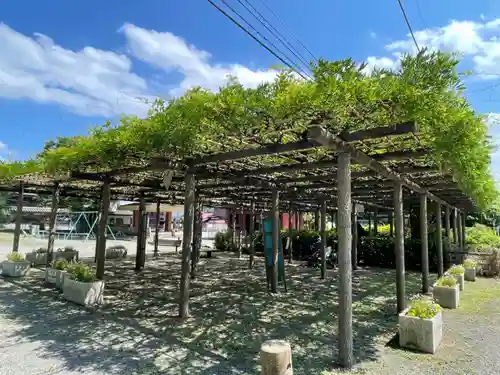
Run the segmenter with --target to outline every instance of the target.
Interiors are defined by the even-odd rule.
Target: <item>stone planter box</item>
[[[103,303],[104,281],[87,282],[81,282],[74,280],[67,276],[64,278],[63,289],[63,295],[66,300],[88,307],[97,305],[101,305]]]
[[[3,261],[2,264],[2,275],[4,276],[15,277],[20,277],[25,276],[28,272],[30,268],[30,262],[28,261],[14,261],[16,262],[8,261]]]
[[[67,272],[63,270],[59,270],[52,268],[47,268],[45,274],[45,278],[46,282],[50,284],[54,284],[57,288],[62,290],[63,288],[64,280],[66,273]]]
[[[437,350],[440,344],[442,337],[442,330],[443,324],[441,311],[431,319],[423,319],[406,315],[409,309],[409,308],[399,314],[398,318],[399,326],[399,343],[401,347],[421,351],[421,352],[434,354]]]
[[[433,290],[433,298],[441,307],[453,309],[458,308],[459,302],[459,295],[460,291],[458,283],[455,287],[451,287],[439,286],[434,283]]]
[[[33,266],[46,265],[47,263],[47,253],[40,253],[30,252],[32,253],[27,253],[25,257],[27,262],[28,260]]]
[[[53,254],[53,259],[54,261],[61,260],[65,260],[69,262],[78,261],[79,257],[79,252],[75,250],[76,251],[55,251]]]
[[[450,276],[456,277],[455,278],[459,287],[460,291],[463,291],[464,289],[464,274],[460,275],[454,275],[456,274]]]
[[[466,268],[465,271],[464,277],[466,281],[476,281],[476,269],[474,268]]]

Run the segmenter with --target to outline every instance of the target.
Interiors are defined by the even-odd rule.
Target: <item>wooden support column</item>
[[[19,250],[20,237],[21,233],[21,228],[23,213],[24,190],[24,182],[20,182],[18,193],[17,206],[16,214],[15,219],[15,227],[13,243],[13,252],[18,252]]]
[[[288,262],[291,264],[293,260],[293,252],[292,254],[293,246],[292,238],[293,228],[293,219],[292,221],[293,215],[292,204],[290,201],[290,206],[288,214],[288,244],[287,242],[288,248],[287,247],[288,253]]]
[[[238,242],[237,240],[238,252],[238,258],[241,259],[242,255],[242,241],[243,221],[243,207],[240,208],[239,221],[239,228],[237,234]]]
[[[159,240],[159,228],[160,228],[159,224],[160,220],[160,216],[161,200],[159,199],[157,200],[156,211],[156,217],[155,228],[154,247],[154,257],[157,257],[159,254],[158,246]]]
[[[374,213],[373,229],[374,227],[374,235],[377,235],[378,233],[378,214],[376,210]]]
[[[279,240],[279,192],[277,188],[272,189],[272,206],[271,210],[272,228],[272,257],[271,292],[273,293],[277,293],[278,279],[278,270]]]
[[[448,269],[449,265],[449,252],[451,243],[450,232],[451,231],[450,226],[450,208],[447,206],[445,206],[445,233],[446,243],[444,249],[444,269]]]
[[[181,319],[187,318],[189,314],[189,297],[190,275],[190,263],[191,257],[194,220],[195,192],[195,176],[191,171],[187,171],[185,179],[185,190],[184,213],[182,252],[181,278],[180,285],[179,316]]]
[[[314,211],[314,226],[313,230],[315,231],[319,231],[320,229],[320,210],[318,209]]]
[[[403,200],[402,183],[398,181],[395,181],[394,190],[394,205],[395,227],[395,242],[396,264],[396,282],[397,304],[397,312],[399,313],[403,311],[406,307],[405,284],[404,236]]]
[[[53,259],[54,245],[56,234],[56,228],[57,213],[59,204],[60,192],[60,185],[56,182],[54,186],[54,191],[52,196],[51,209],[49,220],[49,231],[47,251],[47,257],[46,266],[49,267],[52,263]]]
[[[351,217],[352,238],[351,253],[352,270],[357,270],[358,266],[358,256],[357,252],[358,240],[357,214],[356,202],[352,204]]]
[[[438,273],[438,277],[443,276],[444,272],[443,252],[442,229],[442,213],[441,204],[438,202],[436,202],[436,232],[435,230],[436,238],[437,261]]]
[[[139,204],[139,219],[137,236],[136,253],[136,261],[135,270],[139,271],[143,268],[142,259],[142,252],[146,250],[143,248],[146,226],[145,202],[144,194],[142,193],[140,197]]]
[[[249,262],[249,269],[252,269],[253,267],[255,255],[255,222],[256,218],[255,211],[255,202],[253,199],[250,204],[250,222],[249,233],[250,237]]]
[[[457,224],[458,238],[458,242],[459,250],[462,251],[464,250],[463,246],[462,231],[462,222],[463,222],[462,218],[462,214],[459,210],[457,213]]]
[[[368,235],[371,236],[372,236],[372,216],[370,211],[368,214]]]
[[[453,243],[459,246],[460,246],[459,244],[458,225],[458,212],[456,208],[454,208],[453,211]]]
[[[101,211],[98,226],[98,236],[99,240],[97,244],[96,264],[96,275],[97,279],[102,280],[104,279],[105,262],[106,240],[106,233],[108,225],[108,220],[110,201],[110,184],[108,178],[103,181],[101,200]]]
[[[342,367],[349,368],[353,366],[353,344],[352,321],[352,275],[351,252],[352,241],[351,214],[352,203],[351,200],[351,186],[350,153],[340,152],[338,156],[338,180],[337,184],[339,227],[338,233],[339,281],[339,362]]]
[[[465,252],[466,246],[466,224],[467,214],[464,210],[462,213],[462,223],[461,232],[462,230],[461,236],[462,244],[462,248]]]
[[[202,223],[203,215],[203,205],[200,196],[196,195],[195,199],[195,203],[193,229],[193,244],[191,256],[191,279],[196,279],[196,268],[199,261],[201,249],[202,241],[202,229],[203,221]]]
[[[388,215],[389,227],[389,233],[390,237],[393,237],[394,233],[394,227],[393,210],[390,210]]]
[[[428,229],[427,206],[427,198],[426,194],[420,194],[420,227],[421,249],[421,261],[422,283],[422,293],[426,295],[429,291],[429,266],[428,243]]]
[[[327,209],[326,200],[323,199],[321,203],[320,223],[321,245],[321,279],[326,279],[326,256],[327,238],[326,219],[326,215]]]

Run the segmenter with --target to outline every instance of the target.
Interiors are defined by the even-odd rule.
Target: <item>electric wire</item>
[[[402,0],[397,0],[402,13],[404,17],[406,23],[409,30],[414,43],[416,47],[418,52],[420,52],[420,48],[417,41],[415,36],[413,30],[406,12],[404,6],[402,2]]]

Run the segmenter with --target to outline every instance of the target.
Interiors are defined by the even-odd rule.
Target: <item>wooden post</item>
[[[49,267],[53,260],[54,244],[56,235],[56,231],[57,227],[56,226],[57,214],[59,203],[60,191],[60,187],[57,181],[54,186],[54,190],[53,192],[51,206],[51,210],[49,218],[49,231],[47,251],[46,266]]]
[[[438,202],[436,202],[436,243],[437,257],[438,277],[443,276],[444,271],[443,252],[442,229],[442,215],[441,204]]]
[[[238,258],[241,259],[242,255],[242,241],[243,221],[243,215],[244,217],[243,211],[243,207],[240,208],[239,221],[238,238],[238,243],[237,241],[238,247]]]
[[[17,205],[17,209],[15,219],[15,227],[13,243],[13,252],[18,252],[19,250],[20,237],[21,233],[21,228],[23,213],[24,190],[24,182],[20,182],[18,194]]]
[[[278,283],[278,266],[279,244],[279,192],[277,188],[272,189],[272,207],[271,211],[272,227],[272,261],[271,284],[271,292],[276,294]]]
[[[321,202],[320,224],[321,246],[321,279],[326,279],[326,257],[327,237],[326,220],[327,204],[324,198]]]
[[[195,279],[196,275],[196,268],[199,261],[201,249],[202,241],[203,209],[203,205],[200,196],[196,194],[195,199],[195,203],[193,229],[193,244],[191,256],[191,279]]]
[[[378,217],[378,213],[376,210],[374,213],[373,227],[374,229],[374,235],[377,235],[378,233],[378,221],[377,223]]]
[[[396,264],[396,281],[397,303],[397,312],[399,313],[403,311],[406,307],[405,284],[404,236],[403,198],[402,185],[400,181],[396,181],[394,187],[394,205],[395,227],[395,242]]]
[[[389,225],[389,231],[390,237],[393,237],[394,233],[394,223],[393,214],[393,210],[390,210],[388,215]]]
[[[292,203],[290,201],[290,206],[288,216],[288,244],[287,242],[288,248],[287,247],[288,253],[288,260],[290,264],[292,263],[293,259],[293,245],[292,238],[293,228],[293,223],[292,219],[293,215],[292,207]]]
[[[292,362],[291,348],[290,344],[284,341],[270,340],[262,344],[260,353],[261,363],[261,375],[293,375]]]
[[[320,229],[320,210],[318,209],[317,208],[314,212],[314,231],[319,231]]]
[[[368,214],[368,235],[371,236],[372,236],[372,216],[370,211]]]
[[[453,243],[458,245],[459,246],[458,227],[458,219],[457,210],[455,207],[453,210],[453,218],[452,216],[453,222]]]
[[[255,213],[255,202],[253,199],[250,204],[250,221],[249,232],[250,238],[249,259],[249,269],[252,269],[253,267],[255,255],[255,239],[254,241],[255,233],[255,222],[256,218]]]
[[[357,213],[356,204],[354,203],[352,204],[351,217],[352,238],[351,253],[351,258],[352,268],[353,270],[357,270],[358,264],[357,247],[358,243],[358,236],[357,217]]]
[[[350,153],[340,152],[338,156],[338,170],[337,175],[338,180],[337,185],[339,225],[338,237],[339,257],[339,362],[342,367],[349,368],[353,365],[353,346],[352,323],[352,275],[351,252],[352,241],[351,214],[352,203],[351,200],[351,186]]]
[[[100,219],[98,225],[98,234],[99,240],[97,244],[97,257],[96,261],[97,265],[96,274],[97,279],[102,280],[104,279],[105,262],[106,240],[106,233],[108,224],[108,220],[110,201],[110,186],[109,179],[105,178],[103,182],[101,200],[101,208]]]
[[[233,247],[232,250],[233,252],[236,245],[236,210],[233,208],[231,211],[232,220],[231,221],[231,242]]]
[[[136,255],[136,260],[135,271],[139,271],[143,268],[142,257],[143,259],[142,252],[146,249],[143,249],[143,245],[145,237],[146,223],[145,206],[145,202],[144,193],[142,193],[140,197],[139,204],[139,218],[137,238]]]
[[[464,251],[463,245],[462,230],[462,213],[459,211],[458,210],[457,221],[458,240],[458,243],[460,251]]]
[[[180,289],[179,312],[179,317],[183,319],[188,317],[189,313],[189,295],[190,273],[191,248],[192,244],[194,221],[195,189],[195,176],[191,171],[187,171],[185,178],[185,190],[184,213],[183,238],[182,247],[182,259],[181,274]]]
[[[449,266],[449,259],[450,241],[451,243],[450,234],[450,210],[449,206],[445,206],[445,236],[447,240],[444,249],[444,269],[447,269]]]
[[[429,267],[428,244],[428,229],[427,206],[427,198],[426,194],[420,194],[420,226],[421,248],[421,261],[422,283],[422,293],[426,295],[429,291]]]
[[[155,228],[154,247],[154,257],[157,257],[159,254],[158,243],[159,245],[159,228],[160,228],[159,224],[160,220],[160,216],[161,200],[159,199],[157,200],[156,211],[156,217]]]
[[[466,224],[467,214],[464,210],[462,213],[462,225],[461,229],[462,233],[461,232],[462,246],[463,250],[465,251],[466,247]]]

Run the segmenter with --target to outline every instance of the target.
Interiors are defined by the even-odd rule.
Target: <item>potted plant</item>
[[[45,276],[46,282],[50,284],[54,284],[57,288],[62,290],[65,276],[69,263],[65,260],[60,259],[54,262],[53,268],[47,268]]]
[[[465,270],[464,277],[466,281],[475,281],[476,279],[476,275],[477,263],[471,259],[466,259],[463,264],[463,266]]]
[[[426,353],[434,354],[439,346],[442,338],[442,311],[441,306],[429,299],[420,298],[411,301],[408,308],[399,314],[398,318],[399,326],[399,343],[401,347],[405,348],[414,349]]]
[[[31,252],[26,254],[26,260],[30,262],[32,266],[46,265],[47,263],[47,252],[48,252],[46,248],[41,248],[34,250]]]
[[[74,262],[78,261],[79,255],[79,253],[74,247],[70,246],[65,246],[67,247],[57,249],[57,250],[54,254],[54,260],[58,260],[62,259],[67,261],[68,262]]]
[[[459,285],[460,291],[463,291],[464,287],[464,276],[465,270],[463,266],[457,265],[453,265],[446,273],[446,274],[451,275],[455,277]]]
[[[65,299],[87,307],[102,304],[103,302],[104,281],[96,279],[95,271],[88,265],[81,263],[73,263],[67,269],[67,273],[64,277],[63,290],[63,295]]]
[[[12,252],[7,256],[7,260],[2,262],[2,275],[7,276],[14,277],[18,277],[25,276],[30,268],[30,262],[25,260],[24,255],[17,252]]]
[[[441,306],[447,308],[454,309],[458,307],[459,303],[459,286],[455,277],[451,275],[445,275],[437,280],[433,287],[433,296],[435,301]]]

